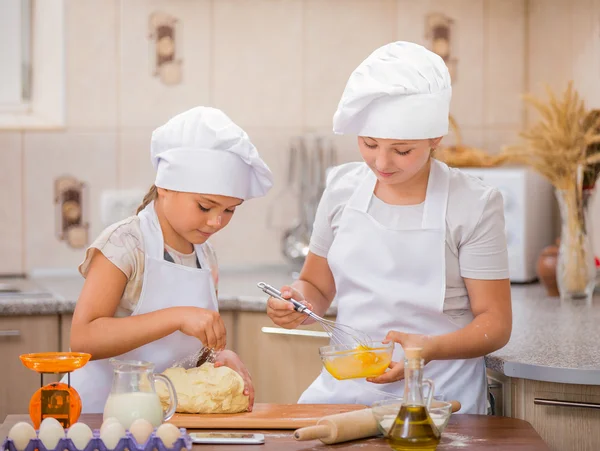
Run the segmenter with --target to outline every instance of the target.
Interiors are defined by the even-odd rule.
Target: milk
[[[164,417],[162,406],[159,398],[157,394],[153,392],[129,392],[125,393],[110,394],[105,405],[103,419],[105,420],[110,417],[116,418],[124,428],[128,429],[133,421],[139,418],[143,418],[150,422],[155,428],[162,424]]]

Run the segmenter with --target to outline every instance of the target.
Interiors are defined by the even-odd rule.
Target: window
[[[0,0],[0,129],[55,129],[64,127],[65,82],[64,55],[65,40],[64,19],[64,0]]]

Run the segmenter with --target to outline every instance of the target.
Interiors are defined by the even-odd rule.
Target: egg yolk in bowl
[[[335,378],[340,380],[381,376],[389,366],[392,357],[393,343],[373,343],[373,346],[369,347],[360,345],[353,347],[345,345],[330,346],[321,348],[320,353],[323,364],[327,371]]]

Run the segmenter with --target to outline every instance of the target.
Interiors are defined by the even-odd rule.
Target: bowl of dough
[[[178,401],[176,411],[180,413],[201,414],[229,414],[247,411],[249,406],[249,397],[244,394],[244,380],[238,373],[226,366],[216,367],[211,363],[205,363],[198,367],[187,369],[179,367],[169,368],[162,373],[173,382]],[[156,389],[164,409],[169,407],[169,396],[166,384],[156,383]]]
[[[355,344],[351,345],[334,345],[322,347],[319,350],[321,359],[326,370],[335,378],[340,380],[381,376],[386,370],[391,362],[394,346],[393,342],[386,343],[378,342],[373,342],[370,347]]]
[[[402,403],[402,398],[389,398],[372,404],[371,409],[379,430],[385,436],[387,436],[400,410]],[[428,413],[438,429],[442,434],[448,423],[452,413],[452,404],[441,399],[442,397],[434,396],[428,409]]]

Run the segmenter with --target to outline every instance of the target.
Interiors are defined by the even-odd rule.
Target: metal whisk
[[[362,347],[372,347],[372,340],[369,335],[363,332],[346,325],[340,324],[323,318],[316,314],[299,302],[293,299],[287,299],[283,298],[280,291],[262,281],[256,285],[267,294],[273,297],[293,304],[295,311],[306,314],[317,321],[335,344],[344,345],[348,345],[349,339]]]

